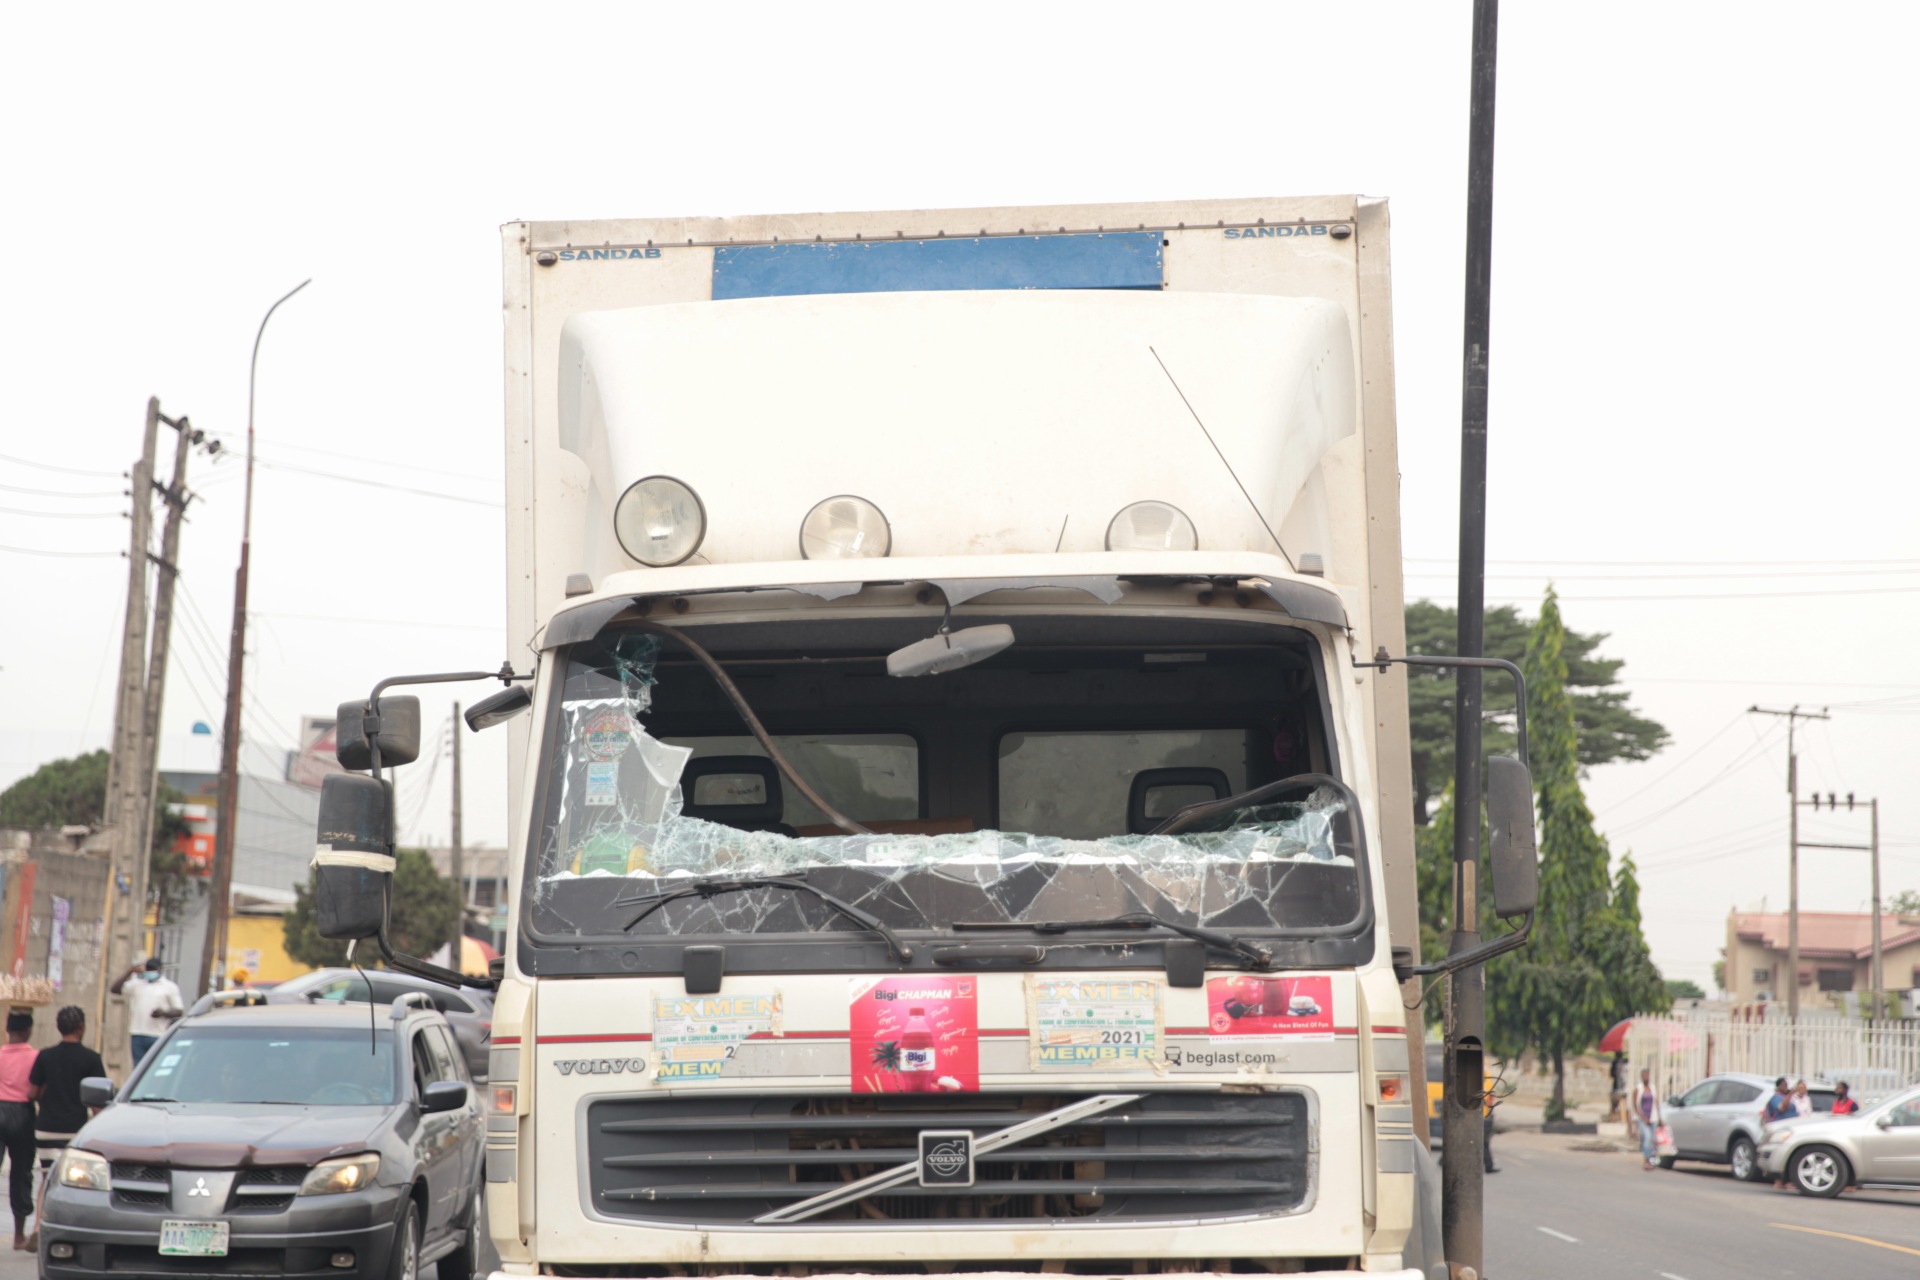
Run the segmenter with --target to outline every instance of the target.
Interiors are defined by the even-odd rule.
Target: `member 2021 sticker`
[[[1216,1040],[1281,1036],[1328,1039],[1334,1036],[1331,979],[1328,975],[1268,976],[1245,975],[1210,979],[1207,984],[1210,1036]]]
[[[969,976],[916,976],[850,979],[849,1046],[852,1087],[855,1093],[975,1092],[980,1088],[979,1065],[977,978]]]
[[[1029,976],[1027,985],[1030,1029],[1030,1066],[1036,1071],[1104,1069],[1148,1069],[1160,1060],[1164,1041],[1161,982],[1144,979],[1069,980]]]
[[[722,1076],[743,1042],[760,1033],[781,1034],[782,1002],[779,993],[746,993],[722,996],[655,996],[652,1034],[656,1060],[655,1081],[710,1079]]]

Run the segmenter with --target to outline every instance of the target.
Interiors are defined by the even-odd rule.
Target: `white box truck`
[[[495,1003],[484,1200],[505,1274],[627,1277],[993,1274],[1440,1273],[1436,1176],[1416,1132],[1419,1064],[1393,954],[1416,939],[1405,676],[1372,660],[1403,642],[1386,204],[1342,198],[507,225],[504,229],[510,672],[469,723],[510,725],[512,927]],[[343,762],[373,773],[330,780],[317,857],[324,928],[385,943],[383,891],[392,827],[380,769],[415,752],[406,699],[377,691],[343,714]]]

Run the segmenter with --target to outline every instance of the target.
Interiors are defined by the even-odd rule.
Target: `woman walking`
[[[1634,1110],[1637,1119],[1644,1170],[1650,1171],[1658,1167],[1657,1157],[1656,1135],[1661,1122],[1660,1102],[1650,1080],[1650,1070],[1644,1068],[1640,1074],[1640,1082],[1635,1091]]]

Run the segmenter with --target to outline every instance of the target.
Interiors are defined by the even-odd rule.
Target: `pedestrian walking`
[[[1609,1067],[1610,1085],[1610,1104],[1607,1118],[1609,1122],[1623,1122],[1626,1118],[1628,1087],[1628,1070],[1625,1052],[1615,1051]]]
[[[30,1074],[38,1053],[28,1043],[34,1024],[32,1013],[17,1009],[6,1017],[6,1043],[0,1046],[0,1130],[9,1166],[8,1190],[14,1225],[13,1249],[21,1252],[28,1248],[27,1224],[34,1211],[35,1108],[31,1099]]]
[[[1639,1128],[1639,1136],[1644,1169],[1649,1171],[1658,1167],[1657,1158],[1656,1136],[1663,1119],[1659,1098],[1651,1083],[1650,1070],[1643,1069],[1635,1093],[1633,1106]]]
[[[162,975],[160,958],[152,955],[142,964],[131,965],[110,987],[111,994],[125,997],[128,1004],[132,1065],[137,1066],[158,1039],[184,1012],[181,993],[177,984]],[[140,980],[128,987],[128,981],[137,974]]]
[[[1849,1084],[1844,1080],[1837,1084],[1835,1097],[1831,1112],[1834,1116],[1842,1116],[1856,1113],[1859,1109],[1857,1101],[1851,1096]]]
[[[90,1117],[81,1097],[80,1082],[88,1077],[104,1077],[107,1069],[99,1054],[81,1043],[87,1026],[84,1012],[78,1006],[61,1007],[56,1016],[56,1026],[62,1041],[38,1053],[29,1073],[30,1095],[38,1108],[34,1136],[38,1154],[42,1196],[50,1167]]]

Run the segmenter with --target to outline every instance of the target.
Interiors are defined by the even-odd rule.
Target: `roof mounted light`
[[[616,536],[629,557],[652,568],[677,565],[693,555],[702,542],[706,528],[706,513],[700,499],[690,487],[673,477],[658,475],[641,479],[629,487],[617,502],[613,519]]]
[[[1122,508],[1113,518],[1106,533],[1105,544],[1107,550],[1191,551],[1197,549],[1197,533],[1192,521],[1179,509],[1165,502],[1149,500],[1134,503]]]
[[[814,560],[886,557],[891,549],[890,525],[878,507],[870,501],[854,495],[838,495],[819,502],[807,513],[800,528],[799,543],[803,558]]]

